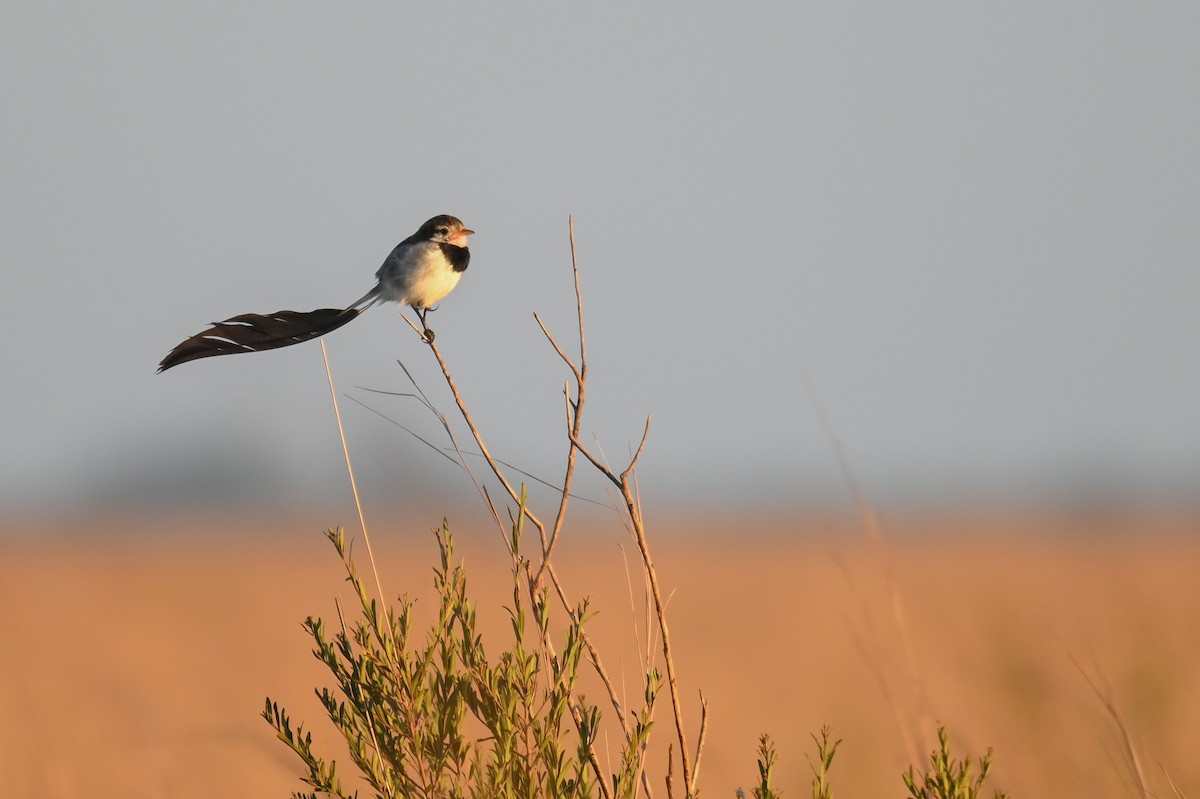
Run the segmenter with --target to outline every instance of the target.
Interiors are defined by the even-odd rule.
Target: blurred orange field
[[[1200,519],[1176,516],[1074,518],[990,513],[883,517],[886,549],[873,544],[850,517],[659,519],[651,531],[656,566],[671,596],[669,618],[693,747],[702,690],[709,703],[709,728],[699,780],[704,796],[729,798],[756,779],[754,751],[759,733],[771,733],[780,751],[776,785],[789,798],[809,795],[811,734],[827,723],[842,741],[831,774],[838,796],[905,796],[900,776],[916,752],[923,763],[943,723],[957,755],[995,750],[990,785],[1016,797],[1137,795],[1118,728],[1097,691],[1112,697],[1155,796],[1200,795]],[[181,522],[10,524],[0,528],[1,676],[7,689],[0,733],[0,768],[7,795],[47,797],[282,797],[301,788],[299,762],[258,715],[267,694],[313,728],[318,749],[346,759],[311,690],[329,683],[300,625],[307,614],[335,618],[334,596],[352,600],[334,552],[315,521],[226,518]],[[631,697],[640,693],[637,626],[644,620],[640,582],[631,591],[625,564],[635,565],[636,549],[619,528],[571,530],[556,560],[568,592],[590,596],[597,615],[588,628]],[[492,652],[505,643],[510,568],[496,533],[459,533],[456,541]],[[404,525],[372,529],[386,591],[420,597],[428,610],[436,548],[429,527],[404,518]],[[664,692],[654,736],[663,747],[673,732]],[[655,796],[666,796],[658,771]]]

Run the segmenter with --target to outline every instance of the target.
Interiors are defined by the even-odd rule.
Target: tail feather
[[[359,308],[360,302],[345,309],[320,309],[309,312],[300,312],[285,310],[268,315],[244,314],[220,322],[182,342],[163,358],[158,369],[159,373],[177,365],[202,358],[220,355],[259,351],[288,346],[315,338],[337,329],[357,317],[366,308]]]

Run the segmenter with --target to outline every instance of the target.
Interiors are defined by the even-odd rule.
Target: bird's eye
[[[436,229],[439,235],[447,235],[449,231],[447,227],[441,226]]]

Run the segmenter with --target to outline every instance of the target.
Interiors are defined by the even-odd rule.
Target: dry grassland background
[[[828,722],[843,741],[831,774],[840,797],[904,796],[900,775],[916,747],[924,760],[938,722],[947,725],[957,754],[995,749],[992,785],[1017,796],[1136,796],[1115,724],[1087,680],[1112,693],[1157,796],[1173,795],[1163,769],[1186,796],[1200,794],[1200,544],[1196,517],[1075,518],[978,512],[953,515],[882,517],[888,552],[872,545],[852,517],[661,519],[650,529],[660,578],[673,593],[669,616],[694,741],[699,689],[710,701],[710,731],[701,769],[700,788],[708,797],[729,797],[755,779],[754,748],[759,733],[770,732],[780,751],[779,786],[788,797],[808,796],[810,734]],[[281,797],[299,788],[299,764],[257,715],[267,694],[314,727],[321,749],[344,758],[311,690],[328,682],[299,624],[307,614],[335,618],[333,596],[351,599],[335,555],[312,519],[225,518],[126,523],[8,521],[0,538],[0,677],[5,688],[0,760],[6,795],[48,797]],[[623,560],[636,552],[618,524],[602,529],[572,530],[557,560],[569,590],[591,597],[598,616],[589,627],[631,694],[639,692],[635,619],[642,617],[640,587],[631,592]],[[456,539],[492,650],[505,644],[508,564],[495,532],[458,530]],[[434,520],[372,529],[387,593],[408,592],[430,604]],[[660,745],[671,735],[665,695],[658,716]]]

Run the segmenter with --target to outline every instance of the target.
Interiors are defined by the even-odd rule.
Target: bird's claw
[[[423,327],[422,338],[428,343],[432,343],[435,338],[435,333],[428,325],[426,316],[431,310],[436,310],[436,306],[429,308],[418,308],[414,305],[414,309]]]

